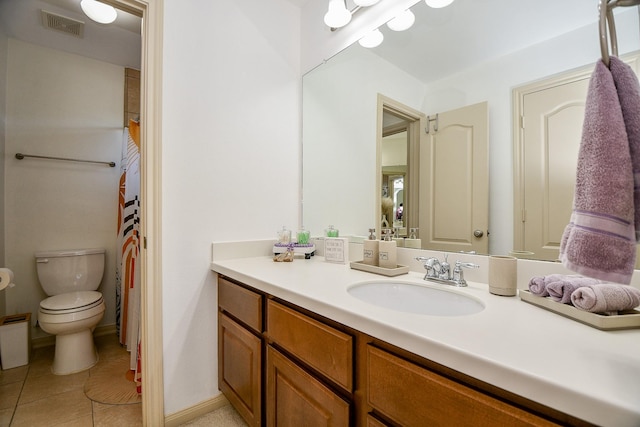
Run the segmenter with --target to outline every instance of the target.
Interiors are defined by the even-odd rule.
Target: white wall
[[[219,0],[212,2],[193,0],[165,0],[164,20],[163,87],[162,205],[163,351],[165,396],[165,414],[171,414],[217,395],[217,301],[214,277],[209,268],[211,242],[216,241],[273,238],[283,225],[295,230],[298,221],[300,110],[300,9],[285,0]]]
[[[105,273],[101,288],[107,307],[102,324],[115,324],[115,253],[119,167],[35,159],[16,160],[13,155],[19,153],[120,162],[122,138],[124,71],[121,67],[9,38],[7,82],[5,174],[5,224],[6,266],[14,270],[16,287],[6,290],[6,314],[31,312],[35,324],[39,303],[45,296],[36,277],[34,252],[44,250],[101,247],[107,249]],[[32,337],[43,336],[44,332],[36,328]]]

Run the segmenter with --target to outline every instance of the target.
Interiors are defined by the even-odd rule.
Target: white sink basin
[[[348,293],[354,297],[368,303],[381,307],[401,312],[438,316],[461,316],[473,314],[480,312],[485,309],[483,303],[471,296],[465,295],[459,292],[443,288],[438,288],[425,285],[393,281],[360,282],[348,288]]]

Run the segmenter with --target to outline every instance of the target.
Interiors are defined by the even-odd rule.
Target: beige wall
[[[108,307],[101,324],[113,324],[115,320],[115,255],[118,183],[119,179],[122,133],[124,72],[122,67],[51,49],[40,47],[13,39],[8,39],[8,54],[5,167],[6,171],[5,201],[6,265],[14,271],[16,287],[6,291],[6,314],[32,312],[34,324],[40,300],[45,297],[36,276],[34,252],[44,250],[102,247],[107,249],[106,269],[101,289]],[[36,159],[16,160],[13,155],[18,152],[32,154],[118,162],[115,168],[101,165]],[[35,338],[45,334],[38,328],[32,332]]]

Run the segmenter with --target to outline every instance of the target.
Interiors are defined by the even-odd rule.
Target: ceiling
[[[113,24],[106,25],[93,22],[80,10],[80,0],[0,0],[0,30],[12,38],[47,47],[81,55],[117,65],[139,69],[141,54],[141,19],[122,10],[118,10],[118,17]],[[41,10],[78,21],[84,22],[84,34],[81,38],[59,31],[43,27],[41,16]]]

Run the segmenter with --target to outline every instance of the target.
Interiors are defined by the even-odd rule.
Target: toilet
[[[52,372],[57,375],[66,375],[89,369],[97,363],[98,357],[92,336],[93,331],[104,315],[105,305],[102,295],[97,289],[101,283],[104,271],[105,249],[81,249],[77,250],[35,252],[37,275],[43,290],[50,297],[41,301],[38,313],[38,323],[42,330],[56,336],[54,357]]]

